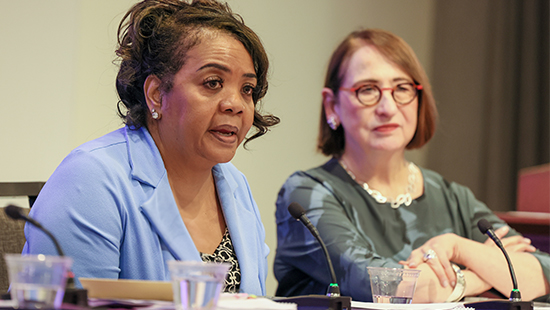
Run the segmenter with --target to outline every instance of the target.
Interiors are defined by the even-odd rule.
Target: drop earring
[[[161,116],[159,112],[158,112],[154,109],[151,110],[151,115],[153,119],[158,120],[159,120]]]
[[[330,115],[327,120],[327,123],[332,130],[336,130],[338,128],[339,124],[334,115]]]

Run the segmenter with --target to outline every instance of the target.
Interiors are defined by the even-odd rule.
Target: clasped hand
[[[428,264],[436,275],[442,287],[446,287],[450,284],[453,288],[456,283],[456,274],[451,266],[451,262],[462,265],[463,259],[461,259],[461,248],[466,247],[471,242],[477,242],[459,236],[452,233],[448,233],[431,238],[424,244],[411,252],[411,254],[406,261],[400,261],[399,263],[409,268],[415,268],[422,264]],[[532,246],[530,240],[521,236],[515,236],[503,238],[509,231],[509,227],[505,226],[495,230],[495,234],[501,239],[503,245],[508,252],[534,252],[536,248]],[[496,247],[494,242],[488,238],[483,244],[488,247]],[[483,259],[483,253],[477,253],[481,259]]]

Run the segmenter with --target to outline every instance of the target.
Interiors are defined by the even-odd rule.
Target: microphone
[[[521,295],[518,286],[514,270],[510,259],[500,239],[496,235],[491,224],[485,219],[480,219],[477,224],[479,229],[483,234],[487,234],[495,243],[503,253],[507,261],[507,262],[512,280],[513,285],[513,289],[510,295],[509,301],[521,301]]]
[[[14,220],[22,220],[28,222],[42,231],[52,240],[54,244],[59,256],[64,257],[65,255],[62,249],[57,240],[50,231],[46,229],[38,222],[23,212],[23,209],[14,205],[9,205],[4,208],[6,215]],[[74,276],[73,272],[69,270],[67,273],[67,283],[63,300],[64,303],[68,303],[75,304],[81,306],[88,307],[87,294],[87,290],[75,288],[74,280]]]
[[[311,223],[308,217],[306,216],[305,211],[299,203],[293,202],[288,206],[289,213],[297,220],[298,220],[304,224],[315,238],[316,238],[321,246],[327,261],[327,263],[331,276],[332,283],[329,284],[326,295],[330,297],[336,297],[340,296],[340,289],[337,283],[337,280],[329,253],[324,243],[321,238],[319,233],[315,226]]]
[[[42,225],[32,218],[26,215],[23,211],[23,209],[14,205],[9,205],[5,207],[5,213],[11,218],[15,220],[23,220],[28,222],[38,228],[46,234],[53,241],[59,256],[64,257],[64,253],[55,237],[46,229]]]

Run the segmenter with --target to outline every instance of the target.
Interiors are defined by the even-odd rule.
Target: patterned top
[[[213,254],[200,253],[202,261],[207,262],[226,262],[231,264],[231,266],[226,277],[225,281],[224,292],[233,293],[239,292],[241,280],[241,272],[235,251],[234,250],[233,246],[227,226],[224,235],[221,242],[214,252]]]

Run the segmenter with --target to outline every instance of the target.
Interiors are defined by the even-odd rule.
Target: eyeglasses
[[[401,83],[392,88],[380,88],[373,84],[365,84],[352,88],[346,88],[342,87],[338,90],[354,92],[358,100],[362,105],[371,106],[376,105],[380,100],[383,91],[390,90],[393,98],[395,102],[401,105],[405,105],[410,103],[418,96],[418,91],[423,89],[422,85],[417,85],[410,83]]]

